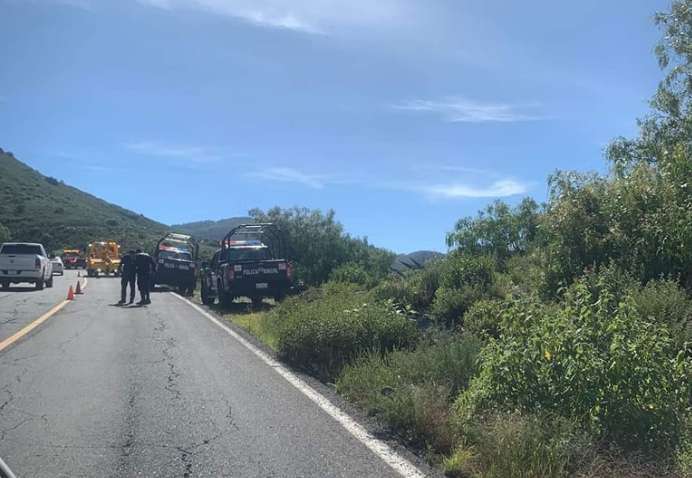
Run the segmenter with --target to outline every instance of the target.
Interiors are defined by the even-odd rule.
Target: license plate
[[[266,283],[257,283],[256,285],[256,289],[266,289],[268,288],[268,284]]]

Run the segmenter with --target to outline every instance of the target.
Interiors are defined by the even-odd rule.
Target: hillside
[[[410,269],[411,267],[416,268],[420,265],[423,265],[432,260],[444,257],[444,254],[434,251],[421,250],[406,254],[397,255],[391,267],[397,271],[403,272]]]
[[[222,240],[225,235],[234,227],[241,224],[253,222],[253,219],[249,217],[234,217],[232,218],[222,219],[217,221],[209,220],[173,225],[170,228],[175,231],[190,234],[201,240],[214,241],[214,242]]]
[[[54,250],[69,246],[84,247],[87,242],[103,238],[113,238],[126,247],[142,246],[148,248],[169,228],[165,225],[81,191],[53,178],[45,176],[18,160],[11,153],[0,150],[0,223],[8,228],[12,240],[41,242],[49,249]]]

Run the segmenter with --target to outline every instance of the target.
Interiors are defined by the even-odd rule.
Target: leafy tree
[[[284,232],[289,258],[295,263],[297,277],[312,285],[321,283],[327,280],[334,269],[346,263],[358,264],[370,271],[376,277],[381,277],[386,274],[395,256],[391,252],[371,246],[367,240],[354,238],[345,233],[341,224],[335,220],[335,213],[331,210],[326,213],[321,211],[304,208],[283,209],[276,207],[265,212],[258,209],[251,210],[249,214],[256,222],[273,222]]]
[[[656,47],[655,51],[659,64],[665,75],[650,103],[653,110],[648,116],[640,120],[640,136],[635,139],[618,138],[608,147],[608,155],[618,174],[626,174],[629,168],[638,163],[657,164],[663,154],[680,144],[689,145],[689,141],[692,136],[692,0],[673,0],[670,12],[660,12],[656,14],[655,21],[664,31],[663,38]]]
[[[538,205],[532,198],[525,198],[519,205],[514,208],[499,200],[490,205],[475,218],[464,218],[459,220],[455,226],[455,230],[447,235],[447,243],[449,247],[454,247],[465,253],[493,256],[500,265],[504,265],[507,259],[513,255],[526,253],[537,234],[540,214]]]

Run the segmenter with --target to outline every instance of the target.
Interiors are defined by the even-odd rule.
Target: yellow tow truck
[[[96,277],[102,274],[108,275],[111,274],[115,276],[118,275],[118,271],[120,264],[120,246],[114,241],[97,241],[89,243],[87,248],[86,263],[87,275],[90,277]]]

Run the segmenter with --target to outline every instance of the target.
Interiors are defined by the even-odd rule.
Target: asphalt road
[[[69,285],[75,286],[77,279],[77,271],[71,270],[66,270],[64,276],[54,275],[54,288],[45,288],[40,291],[35,289],[35,285],[28,283],[12,284],[9,290],[0,290],[0,341],[19,330],[30,322],[46,312],[59,301],[65,299]]]
[[[247,348],[193,308],[169,293],[152,294],[153,304],[143,307],[115,307],[119,292],[119,279],[89,279],[88,290],[25,338],[0,353],[0,455],[19,477],[389,477],[400,476],[365,445]],[[1,294],[0,317],[15,317],[12,328],[0,328],[0,340],[50,308],[50,300],[61,300],[68,284],[69,272],[63,281],[58,278],[52,291]]]

